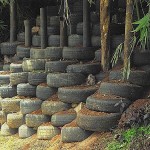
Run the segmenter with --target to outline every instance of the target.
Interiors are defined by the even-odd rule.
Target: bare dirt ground
[[[85,140],[81,142],[71,143],[63,143],[62,144],[60,135],[55,136],[52,140],[37,140],[36,135],[33,135],[32,137],[24,139],[20,139],[18,136],[18,134],[12,136],[4,137],[0,135],[0,150],[104,150],[108,142],[111,141],[112,137],[112,134],[110,133],[93,133],[90,137]]]

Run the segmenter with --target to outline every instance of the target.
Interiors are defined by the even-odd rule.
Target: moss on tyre
[[[96,111],[104,112],[113,113],[119,113],[126,109],[131,103],[131,101],[125,98],[124,98],[117,96],[112,95],[108,95],[104,94],[106,95],[96,93],[96,94],[93,95],[88,97],[86,101],[86,107],[91,110]]]
[[[31,136],[36,133],[36,132],[37,131],[32,128],[28,127],[24,124],[25,125],[20,126],[18,131],[20,139],[21,138],[27,138]]]
[[[20,96],[26,96],[29,97],[27,96],[31,97],[35,97],[36,95],[36,86],[30,85],[29,83],[25,84],[27,83],[21,83],[23,84],[18,84],[17,87],[17,94]]]
[[[85,60],[93,60],[94,58],[94,53],[96,49],[92,47],[82,48],[84,47],[64,47],[63,50],[63,58],[66,59],[70,59]]]
[[[85,107],[86,108],[80,109],[82,110],[78,112],[77,117],[77,125],[81,128],[85,130],[94,131],[102,132],[107,131],[108,131],[113,128],[118,124],[118,120],[120,119],[121,114],[119,113],[108,113],[93,111],[90,110]]]
[[[21,72],[23,72],[22,65],[22,63],[18,64],[20,63],[11,63],[10,66],[10,71],[14,73]]]
[[[26,72],[21,72],[19,73],[11,73],[10,76],[10,84],[13,85],[17,85],[23,83],[27,83],[28,81],[28,73]]]
[[[24,116],[20,113],[11,113],[13,114],[8,114],[7,117],[7,125],[11,128],[18,128],[25,123]]]
[[[45,83],[46,81],[47,74],[44,72],[29,72],[28,75],[28,80],[29,84],[34,85],[39,85],[41,83]]]
[[[47,76],[47,84],[51,87],[61,87],[66,86],[79,85],[85,82],[85,76],[79,73],[59,73],[61,74],[57,73],[49,73]]]
[[[30,51],[30,58],[33,59],[44,59],[45,57],[44,49],[38,48],[31,48]]]
[[[35,99],[37,98],[33,99],[24,99],[20,101],[20,110],[22,114],[27,114],[37,110],[41,108],[42,101],[39,99]]]
[[[53,138],[55,136],[61,133],[60,129],[56,127],[55,127],[48,123],[49,124],[44,124],[38,127],[37,134],[37,138],[40,139],[45,140],[49,140]]]
[[[97,87],[85,86],[75,86],[71,87],[63,87],[58,89],[58,96],[61,101],[67,103],[73,103],[77,104],[75,103],[85,102],[88,96],[89,96],[95,93],[98,88]]]
[[[132,84],[126,83],[122,83],[118,81],[118,83],[116,83],[112,81],[113,82],[105,82],[101,83],[99,90],[99,93],[106,94],[116,95],[119,96],[130,99],[131,100],[135,100],[141,97],[143,93],[143,88],[140,86]]]

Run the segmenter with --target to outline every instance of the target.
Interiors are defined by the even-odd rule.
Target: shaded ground
[[[33,135],[32,137],[25,139],[19,139],[18,134],[12,136],[6,137],[2,137],[0,134],[0,150],[104,150],[108,142],[111,141],[112,137],[111,133],[95,133],[85,140],[81,142],[71,143],[62,143],[61,140],[60,135],[56,136],[51,140],[37,140],[36,135]]]

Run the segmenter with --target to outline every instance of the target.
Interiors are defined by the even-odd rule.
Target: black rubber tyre
[[[149,65],[150,65],[150,52],[148,51],[145,51],[141,52],[135,52],[133,55],[133,61],[134,65],[138,66]]]
[[[62,54],[63,48],[57,47],[47,47],[45,50],[45,58],[47,59],[54,60],[58,60],[62,58]]]
[[[47,15],[50,16],[54,16],[58,15],[59,9],[60,9],[59,6],[47,6]]]
[[[27,59],[23,61],[22,66],[24,72],[29,72],[39,70],[45,70],[45,60],[43,59]]]
[[[3,70],[0,74],[0,85],[7,84],[11,83],[10,82],[10,74],[3,74]],[[5,72],[4,71],[4,73],[5,73]],[[1,75],[1,73],[2,73],[2,74]]]
[[[95,93],[98,88],[97,87],[87,86],[76,86],[71,87],[63,87],[58,89],[58,97],[62,102],[69,103],[73,103],[77,104],[75,103],[85,102],[88,96],[89,96]]]
[[[97,82],[101,81],[107,77],[108,75],[109,74],[105,72],[101,72],[95,76]]]
[[[108,113],[92,111],[86,108],[83,108],[82,110],[78,112],[77,117],[77,125],[81,128],[85,130],[94,131],[102,132],[107,131],[108,131],[113,128],[118,124],[118,120],[120,119],[121,115],[120,113]]]
[[[76,121],[74,121],[68,124],[63,127],[62,126],[61,133],[61,141],[65,143],[80,142],[84,140],[89,137],[92,133],[92,132],[84,130],[77,126]]]
[[[36,97],[42,100],[46,100],[56,93],[57,91],[57,89],[55,88],[49,87],[46,85],[38,85],[36,89]]]
[[[83,3],[79,2],[81,1],[76,1],[73,5],[73,13],[78,14],[80,14],[82,17],[83,11]]]
[[[48,46],[53,47],[59,47],[60,45],[60,35],[50,35],[48,39]]]
[[[145,71],[139,70],[134,70],[132,71],[131,69],[130,75],[128,80],[130,83],[142,86],[149,86],[150,84],[149,77],[150,79],[150,73]],[[114,70],[110,72],[109,76],[109,80],[121,80],[123,76],[122,73],[122,71],[118,70]]]
[[[18,45],[16,50],[17,52],[17,57],[22,58],[29,58],[30,56],[30,47],[26,47],[23,45]]]
[[[27,114],[40,109],[41,107],[42,101],[39,99],[22,99],[20,102],[20,110],[22,114]]]
[[[101,52],[102,51],[99,50],[95,51],[95,56],[94,60],[100,62],[101,60]]]
[[[31,136],[36,133],[36,132],[37,131],[32,128],[25,126],[27,125],[23,125],[21,126],[20,126],[18,130],[19,136],[19,138],[27,138]]]
[[[51,124],[57,127],[61,127],[65,125],[66,124],[70,123],[71,122],[75,119],[77,114],[76,113],[73,109],[71,109],[69,110],[56,113],[55,114],[51,116]]]
[[[17,95],[17,88],[15,86],[11,86],[5,85],[6,86],[1,86],[0,89],[0,96],[3,98],[11,98]]]
[[[69,24],[67,27],[67,35],[69,36],[73,34],[77,34],[76,30],[76,26],[78,25],[74,24]]]
[[[112,39],[111,45],[113,49],[116,49],[118,45],[124,42],[124,35],[114,35],[113,34]]]
[[[85,60],[93,60],[94,58],[94,53],[96,49],[91,47],[84,48],[82,47],[77,47],[79,48],[75,47],[64,47],[63,50],[63,58],[66,59],[70,59]]]
[[[0,123],[1,125],[5,123],[7,120],[7,113],[3,112],[5,111],[0,111]]]
[[[19,33],[18,33],[17,37],[17,41],[21,42],[25,42],[25,33],[23,32]]]
[[[18,63],[14,64],[16,63],[11,63],[10,66],[10,71],[13,73],[23,72],[22,66],[22,62],[21,64]]]
[[[99,24],[95,24],[93,27],[92,31],[92,35],[96,36],[100,36],[100,25]]]
[[[79,85],[85,82],[85,76],[79,73],[49,73],[47,76],[47,84],[51,87],[61,87],[66,86]]]
[[[24,116],[20,113],[21,114],[17,113],[11,113],[13,114],[8,114],[7,117],[7,125],[11,128],[18,128],[25,123],[25,121]]]
[[[45,70],[46,72],[51,73],[60,72],[61,73],[66,72],[66,70],[67,66],[73,64],[77,63],[77,61],[48,61],[50,62],[46,62],[45,66]]]
[[[104,82],[102,83],[101,84],[99,89],[99,93],[105,94],[109,94],[119,96],[130,99],[130,100],[134,100],[138,99],[142,96],[143,92],[143,88],[140,86],[132,84],[126,83],[122,83],[108,82]]]
[[[1,99],[2,110],[3,112],[8,113],[16,112],[20,111],[20,103],[21,99],[11,98],[6,98],[2,100]]]
[[[13,85],[17,85],[21,83],[27,83],[28,81],[28,73],[26,72],[21,72],[19,73],[11,73],[10,76],[10,84]]]
[[[40,26],[40,16],[37,16],[36,19],[36,26]],[[47,16],[47,26],[50,26],[50,16]]]
[[[39,85],[41,83],[45,83],[46,81],[47,74],[44,72],[29,72],[28,75],[28,80],[29,84],[34,85]]]
[[[59,27],[60,25],[60,16],[51,16],[50,19],[50,26],[55,26]]]
[[[7,42],[2,43],[0,44],[1,52],[2,55],[15,55],[16,53],[16,49],[19,44],[19,42],[15,42],[11,43]]]
[[[45,54],[44,51],[46,50],[39,48],[31,48],[30,51],[30,58],[33,59],[44,59],[45,58]]]
[[[68,39],[68,46],[73,47],[82,47],[83,45],[83,36],[81,35],[73,34],[69,36]]]
[[[8,123],[4,123],[1,127],[1,135],[4,136],[10,136],[16,134],[18,130],[16,129],[11,128],[6,124]]]
[[[96,11],[99,12],[100,12],[100,1],[98,0],[95,1]]]
[[[29,97],[27,96],[31,97],[35,97],[36,95],[36,86],[31,85],[28,83],[21,83],[23,84],[18,84],[17,87],[17,94],[20,96],[26,96]]]
[[[47,34],[48,36],[53,35],[59,35],[60,33],[60,28],[57,26],[48,26],[47,29]],[[38,34],[41,35],[41,32],[40,29]]]
[[[99,73],[101,68],[99,63],[89,63],[85,64],[77,64],[69,65],[66,70],[67,70],[68,73],[81,73],[85,75],[93,74],[94,75],[98,73]]]
[[[93,47],[100,47],[101,45],[101,43],[100,36],[92,36],[91,39],[91,43]]]
[[[91,12],[90,15],[90,19],[91,23],[95,24],[100,22],[100,16],[98,12]]]
[[[4,64],[3,67],[3,71],[10,71],[10,64]]]
[[[88,97],[86,101],[86,107],[91,110],[96,111],[104,112],[113,113],[121,113],[121,111],[125,110],[131,103],[131,101],[125,98],[120,97],[118,96],[119,97],[112,95],[104,95],[96,93],[96,94],[93,95]]]
[[[41,36],[37,35],[33,35],[32,40],[32,45],[35,47],[40,47],[41,45]]]
[[[50,115],[50,116],[58,112],[67,110],[72,107],[70,106],[72,105],[65,103],[64,103],[58,100],[52,101],[54,100],[48,100],[50,101],[45,101],[43,102],[41,107],[42,111],[42,113],[46,115]]]
[[[81,22],[77,24],[76,33],[79,35],[83,35],[83,23]]]
[[[42,114],[27,114],[25,117],[25,121],[27,126],[30,127],[36,128],[40,126],[42,124],[46,122],[49,122],[50,121],[50,117]]]
[[[61,132],[61,130],[59,128],[55,127],[50,124],[46,125],[43,125],[42,127],[42,125],[38,127],[37,134],[37,139],[42,140],[50,140],[55,136],[60,134]]]

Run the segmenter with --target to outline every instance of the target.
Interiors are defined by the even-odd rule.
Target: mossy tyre
[[[126,83],[122,83],[120,82],[116,83],[112,81],[113,82],[105,82],[101,83],[99,90],[99,93],[105,94],[109,94],[119,96],[126,98],[128,98],[130,100],[135,100],[141,97],[143,93],[143,87],[137,85]]]
[[[16,51],[17,57],[22,58],[29,58],[30,56],[30,47],[26,47],[23,45],[18,45],[16,49]]]
[[[17,41],[21,42],[25,42],[25,32],[20,32],[22,33],[18,33],[17,37]]]
[[[57,127],[61,127],[65,125],[66,124],[70,123],[71,122],[75,119],[77,114],[76,113],[73,109],[69,109],[71,110],[63,111],[59,112],[54,114],[54,115],[51,116],[51,124]]]
[[[104,112],[115,113],[119,113],[128,107],[131,103],[131,101],[125,98],[124,98],[117,96],[112,95],[108,95],[104,94],[106,95],[96,93],[96,94],[93,95],[88,97],[86,101],[86,107],[91,110],[96,111]]]
[[[113,128],[118,124],[118,120],[120,119],[121,115],[120,113],[107,113],[94,111],[90,110],[85,107],[86,108],[80,109],[82,110],[78,112],[77,117],[77,125],[81,128],[85,130],[94,131],[102,132],[104,131],[108,131]]]
[[[37,86],[36,91],[36,97],[42,100],[46,100],[56,93],[57,92],[57,88],[48,87],[46,83],[46,85],[41,84]]]
[[[61,133],[61,130],[58,128],[53,126],[49,123],[47,124],[44,125],[44,124],[38,127],[37,134],[37,138],[39,139],[46,140],[50,140],[51,139],[55,136]]]
[[[81,102],[85,102],[88,96],[89,96],[95,93],[98,88],[97,87],[89,86],[75,86],[71,87],[62,87],[58,89],[58,96],[61,101],[67,103],[74,103],[76,104]]]
[[[30,58],[33,59],[44,59],[45,57],[44,49],[38,48],[31,48],[30,51]]]
[[[49,122],[50,120],[50,116],[48,116],[41,114],[27,114],[25,118],[26,125],[29,127],[37,128],[38,127],[42,124],[46,122]]]
[[[39,35],[33,35],[32,40],[32,45],[35,47],[40,47],[41,45],[41,36]]]
[[[10,66],[10,71],[14,73],[21,72],[23,72],[22,65],[22,63],[18,64],[20,63],[11,63]]]
[[[7,125],[11,128],[18,128],[25,123],[24,115],[20,113],[11,113],[13,114],[8,114],[7,117]]]
[[[49,73],[47,76],[47,84],[51,87],[61,87],[66,86],[79,85],[85,82],[85,76],[80,73]]]
[[[50,35],[48,39],[48,46],[55,47],[59,47],[60,45],[60,35]]]
[[[36,86],[32,85],[31,85],[28,83],[20,83],[22,84],[18,84],[17,87],[17,94],[20,96],[26,96],[29,97],[27,96],[31,97],[35,97],[36,95]]]
[[[93,132],[87,131],[77,126],[76,121],[74,121],[70,123],[65,125],[65,126],[62,127],[61,132],[61,141],[65,143],[80,142],[84,140],[89,137],[92,133]]]
[[[42,101],[41,100],[36,98],[35,99],[31,99],[27,98],[29,99],[25,98],[27,99],[22,99],[20,102],[20,110],[22,114],[28,114],[41,108]]]
[[[22,138],[27,138],[31,136],[36,133],[36,132],[37,131],[32,128],[28,127],[24,124],[25,125],[20,126],[18,131],[19,133],[19,137]]]
[[[63,58],[66,59],[70,59],[85,60],[93,60],[94,58],[94,53],[96,49],[92,47],[85,47],[87,48],[81,47],[64,47],[63,50]]]
[[[7,84],[11,83],[10,82],[10,74],[5,74],[5,72],[1,71],[3,72],[0,72],[0,85]],[[4,73],[4,74],[3,74],[3,73]]]
[[[95,58],[94,59],[95,61],[99,61],[100,63],[101,59],[101,51],[100,50],[96,50],[95,53]]]
[[[6,98],[2,100],[1,101],[2,111],[8,113],[16,112],[20,111],[20,103],[21,99],[17,98],[19,99],[15,98]]]
[[[28,75],[28,80],[29,84],[34,85],[39,85],[41,83],[45,83],[46,81],[47,73],[43,72],[41,72],[37,71],[39,72],[29,72]]]
[[[21,72],[19,73],[11,73],[10,76],[10,84],[13,85],[17,85],[23,83],[27,83],[28,81],[28,73],[26,72]]]
[[[73,47],[81,47],[83,44],[83,36],[81,35],[73,34],[69,36],[68,39],[68,46]]]
[[[4,136],[10,136],[16,134],[18,130],[13,128],[11,128],[6,124],[8,123],[4,123],[1,127],[1,135]]]

